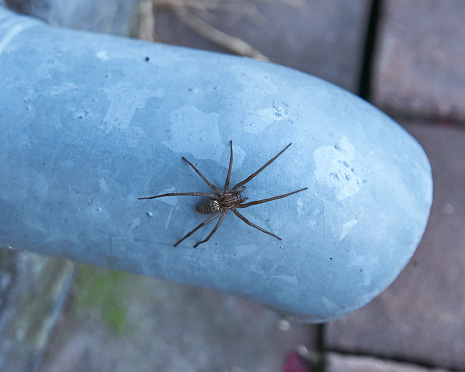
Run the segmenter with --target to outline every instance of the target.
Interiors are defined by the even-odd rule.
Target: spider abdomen
[[[219,211],[220,209],[220,205],[218,201],[213,199],[204,202],[200,204],[196,208],[198,212],[205,214],[211,214]]]

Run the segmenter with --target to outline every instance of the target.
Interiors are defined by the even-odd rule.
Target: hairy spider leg
[[[174,243],[174,247],[175,247],[187,238],[189,237],[199,229],[212,221],[218,217],[218,216],[223,213],[220,211],[214,215],[210,217],[206,220],[200,224],[187,234],[175,244]]]
[[[237,184],[230,190],[228,190],[231,175],[233,160],[233,154],[232,141],[230,141],[230,160],[224,188],[224,192],[207,180],[205,176],[190,162],[184,157],[182,157],[196,172],[218,195],[207,193],[192,192],[186,193],[170,193],[149,197],[137,198],[140,199],[153,199],[168,196],[179,196],[183,195],[194,196],[205,196],[217,200],[219,200],[223,194],[227,192],[239,194],[243,192],[246,188],[245,184],[251,180],[267,167],[283,153],[291,144],[287,145],[284,149],[271,159],[264,165],[251,175]],[[305,188],[293,192],[269,198],[238,205],[234,208],[222,209],[197,226],[174,245],[175,247],[198,230],[221,215],[220,219],[206,239],[197,243],[194,247],[195,248],[199,245],[208,241],[219,228],[225,217],[229,209],[231,209],[235,215],[247,224],[255,228],[280,240],[282,239],[274,234],[265,230],[251,222],[236,210],[235,208],[245,208],[254,205],[265,203],[269,201],[276,200],[309,189]],[[241,203],[249,199],[248,198],[244,198]],[[241,188],[238,192],[239,186]]]
[[[194,247],[195,248],[199,245],[208,241],[218,229],[226,216],[227,212],[227,210],[223,211],[225,212],[222,212],[221,216],[214,228],[211,232],[207,237],[206,239],[195,244]]]
[[[283,240],[281,238],[274,234],[265,230],[262,228],[254,224],[247,219],[234,208],[233,207],[232,211],[235,215],[247,224],[259,230],[276,238],[279,240]]]
[[[267,167],[283,153],[292,143],[291,143],[288,145],[280,152],[274,157],[270,160],[263,166],[251,175],[244,180],[235,185],[230,191],[234,192],[235,191],[241,186],[242,186],[248,182],[256,176],[263,170]]]
[[[224,187],[224,192],[230,191],[229,190],[229,186],[231,174],[233,160],[233,156],[232,139],[230,142],[230,159],[228,171]]]
[[[214,199],[218,199],[218,196],[214,194],[206,193],[193,192],[190,192],[186,193],[170,193],[159,195],[154,196],[150,197],[144,197],[138,198],[139,200],[144,199],[153,199],[168,196],[180,196],[184,195],[195,196],[201,196],[210,197]]]
[[[303,191],[308,189],[309,188],[304,188],[299,190],[285,194],[269,198],[250,202],[236,206],[236,208],[245,208],[254,205],[256,205],[264,203],[286,197],[293,194]]]
[[[184,157],[181,158],[188,163],[203,180],[216,192],[219,194],[221,194],[222,193],[220,189],[209,181],[206,178],[195,166]]]
[[[237,190],[235,191],[236,193],[241,194],[246,188],[246,186],[242,186],[242,187],[238,192]]]

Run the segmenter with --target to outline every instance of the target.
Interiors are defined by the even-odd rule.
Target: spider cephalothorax
[[[240,194],[247,188],[244,185],[239,191],[229,192],[220,192],[217,198],[203,202],[196,207],[197,211],[204,214],[209,214],[214,213],[221,210],[231,209],[237,207],[249,198],[242,198]]]
[[[194,248],[203,243],[207,242],[218,229],[225,217],[229,209],[239,218],[249,225],[280,240],[278,236],[252,223],[236,210],[236,208],[246,208],[250,206],[264,203],[291,195],[309,189],[305,188],[293,192],[273,197],[252,202],[244,203],[249,198],[244,198],[240,195],[246,188],[245,184],[251,180],[283,153],[291,144],[287,145],[284,149],[254,173],[245,179],[229,189],[229,185],[233,160],[232,140],[230,143],[230,159],[227,177],[223,191],[208,181],[198,169],[190,162],[186,158],[182,157],[196,172],[217,194],[193,192],[181,193],[169,193],[150,197],[140,198],[138,199],[154,199],[159,197],[188,195],[193,196],[204,196],[212,198],[202,203],[197,206],[197,211],[204,214],[215,214],[196,227],[174,245],[176,246],[194,233],[199,229],[215,219],[220,217],[212,232],[203,240],[194,245]]]

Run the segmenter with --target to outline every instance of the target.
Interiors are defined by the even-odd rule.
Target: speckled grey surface
[[[49,27],[31,19],[18,16],[0,7],[0,88],[2,92],[0,108],[0,246],[9,246],[190,284],[216,288],[253,299],[286,314],[311,321],[329,320],[364,305],[388,286],[407,263],[423,235],[432,199],[432,183],[429,163],[420,145],[391,119],[361,99],[320,79],[278,65],[189,49]],[[231,213],[209,242],[193,249],[195,242],[204,239],[213,226],[206,227],[174,248],[173,244],[206,218],[194,210],[202,198],[189,196],[140,201],[136,198],[169,192],[212,191],[180,157],[187,157],[214,183],[222,188],[227,172],[230,139],[234,145],[232,184],[242,181],[292,141],[293,145],[249,184],[244,194],[253,201],[307,187],[307,191],[276,201],[244,209],[243,214],[254,223],[282,237],[282,242],[246,225]]]

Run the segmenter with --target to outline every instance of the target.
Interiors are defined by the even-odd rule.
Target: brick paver
[[[465,2],[461,0],[390,0],[383,2],[381,22],[379,30],[373,79],[374,83],[373,91],[375,104],[390,111],[416,117],[448,117],[461,120],[465,118],[465,41]]]
[[[371,1],[365,0],[353,0],[346,2],[335,0],[289,1],[283,0],[264,0],[266,1],[250,2],[246,8],[247,1],[239,2],[235,12],[223,13],[220,0],[214,17],[209,18],[210,24],[218,29],[249,43],[272,61],[316,75],[354,92],[358,87],[366,30]],[[225,50],[197,35],[168,12],[161,11],[155,14],[155,28],[158,40],[170,43],[210,50],[221,51]],[[252,12],[250,6],[252,3],[256,4],[256,11]]]
[[[44,256],[28,252],[18,251],[12,248],[0,247],[0,371],[11,372],[34,371],[40,363],[41,355],[48,342],[49,335],[55,324],[73,278],[74,264],[69,261]]]
[[[369,357],[346,355],[342,355],[334,353],[328,353],[326,357],[326,372],[403,372],[448,372],[443,369],[431,369],[403,363]]]
[[[264,308],[260,305],[218,292],[120,272],[117,284],[120,290],[119,310],[127,314],[126,323],[117,334],[113,325],[99,316],[105,303],[96,299],[88,298],[86,304],[79,306],[79,299],[87,286],[94,287],[94,282],[103,282],[112,275],[111,270],[99,269],[100,276],[87,283],[80,280],[74,289],[75,301],[70,302],[68,309],[54,330],[39,372],[111,371],[116,372],[138,371],[145,372],[249,371],[264,372],[280,371],[287,354],[303,345],[310,351],[315,347],[315,326],[302,324],[292,324],[290,329],[282,328],[279,317],[272,311]],[[102,292],[103,299],[111,303],[107,290]]]

